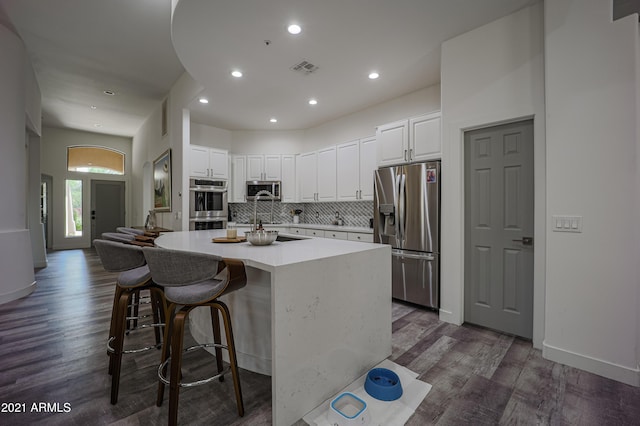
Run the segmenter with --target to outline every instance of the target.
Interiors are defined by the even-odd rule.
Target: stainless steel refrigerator
[[[436,309],[440,307],[440,283],[439,278],[440,262],[440,161],[381,168],[374,173],[374,242],[392,245],[392,297]]]

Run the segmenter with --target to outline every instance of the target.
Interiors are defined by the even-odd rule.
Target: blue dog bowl
[[[398,375],[392,371],[384,368],[373,368],[367,375],[364,387],[366,392],[373,398],[384,401],[393,401],[399,399],[403,393],[402,387]]]

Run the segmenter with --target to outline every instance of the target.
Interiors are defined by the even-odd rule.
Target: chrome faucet
[[[270,218],[271,216],[271,222],[273,222],[273,206],[275,198],[273,194],[270,192],[266,190],[260,190],[255,194],[254,203],[254,218],[253,222],[252,231],[256,231],[257,229],[257,203],[261,196],[265,195],[270,197],[272,201],[271,208],[271,213]]]

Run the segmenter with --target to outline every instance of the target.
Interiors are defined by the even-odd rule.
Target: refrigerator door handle
[[[398,257],[402,257],[410,259],[416,259],[420,260],[433,261],[435,260],[435,256],[426,253],[424,254],[420,254],[408,253],[401,250],[396,249],[392,249],[392,255]]]
[[[406,178],[405,174],[400,174],[398,177],[398,201],[397,216],[398,230],[397,234],[400,241],[401,247],[404,245],[404,241],[405,237],[404,232],[406,215],[405,208],[405,201],[406,203],[405,190]]]

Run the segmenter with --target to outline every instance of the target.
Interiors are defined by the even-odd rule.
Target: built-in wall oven
[[[226,228],[228,213],[228,204],[227,181],[223,180],[213,180],[190,178],[189,197],[190,230],[218,229],[222,229]]]

